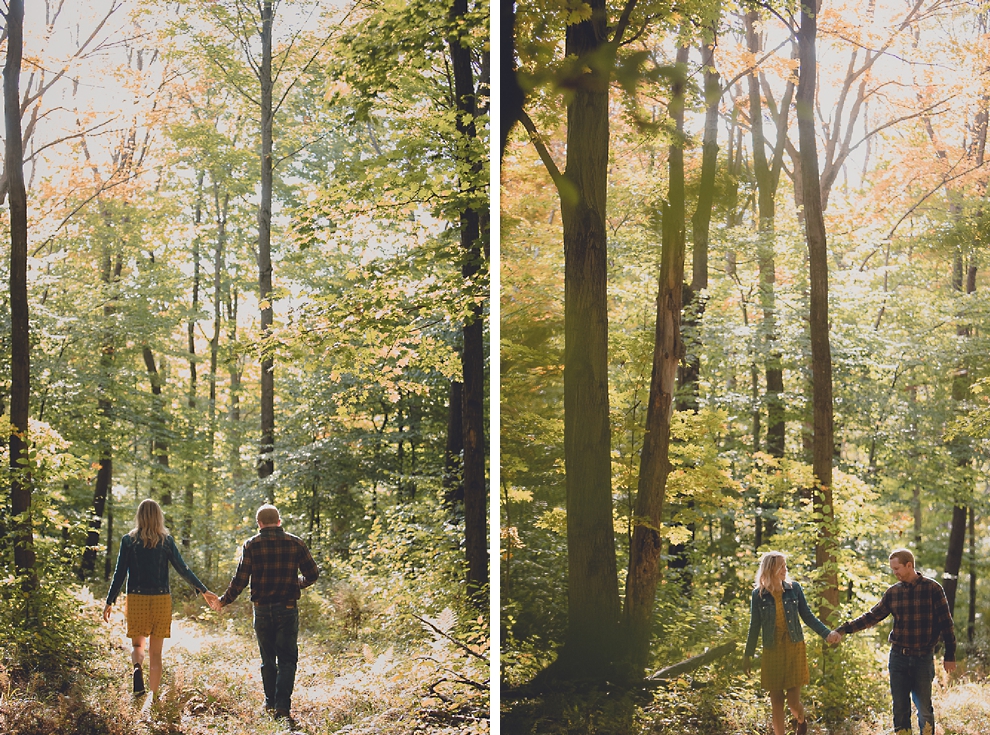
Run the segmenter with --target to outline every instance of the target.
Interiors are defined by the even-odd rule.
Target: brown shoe
[[[806,735],[808,727],[807,724],[807,720],[796,723],[796,735]]]

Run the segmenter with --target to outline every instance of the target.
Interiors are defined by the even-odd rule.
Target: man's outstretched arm
[[[830,643],[838,641],[830,639],[837,634],[840,636],[857,632],[876,625],[892,614],[887,602],[887,596],[886,592],[879,602],[870,610],[861,616],[845,623],[839,626],[831,633],[827,639]]]
[[[219,600],[220,608],[228,605],[234,601],[247,585],[250,579],[251,573],[251,558],[247,545],[242,548],[241,558],[235,573],[229,584],[227,589]]]

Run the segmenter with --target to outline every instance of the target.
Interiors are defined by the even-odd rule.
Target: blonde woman
[[[809,673],[801,619],[822,638],[827,638],[832,631],[811,612],[801,587],[788,576],[786,558],[783,553],[771,551],[762,556],[752,596],[750,626],[744,657],[744,669],[749,674],[758,636],[762,631],[763,651],[761,662],[761,684],[771,694],[773,735],[785,735],[785,700],[794,718],[793,722],[797,735],[805,735],[807,728],[805,712],[800,696],[801,687],[809,683]]]
[[[165,524],[162,509],[153,499],[145,499],[139,504],[133,529],[121,539],[116,567],[102,617],[108,622],[112,608],[126,577],[127,581],[126,613],[128,636],[132,640],[133,690],[135,695],[143,695],[145,691],[142,667],[146,652],[150,652],[149,682],[154,698],[158,695],[162,674],[162,648],[164,639],[170,637],[172,608],[169,581],[169,564],[213,606],[217,599],[187,566]]]

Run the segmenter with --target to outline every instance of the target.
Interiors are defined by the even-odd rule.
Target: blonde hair
[[[280,515],[278,510],[273,504],[264,504],[257,509],[256,518],[257,523],[261,526],[273,526],[278,524],[280,520]]]
[[[755,586],[761,593],[765,592],[769,593],[775,590],[780,589],[777,577],[782,566],[786,565],[786,557],[783,553],[775,551],[770,551],[764,553],[760,561],[760,565],[755,578]],[[792,581],[788,573],[783,580],[789,583]]]
[[[135,519],[135,527],[128,533],[131,537],[140,539],[146,548],[154,548],[164,541],[168,536],[169,532],[165,525],[163,512],[159,504],[151,499],[145,499],[139,504]]]

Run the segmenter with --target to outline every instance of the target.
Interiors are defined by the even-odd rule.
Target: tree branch
[[[453,643],[458,647],[470,655],[488,664],[488,659],[474,651],[465,644],[452,637],[431,622],[417,615],[413,614],[412,616],[429,627],[440,635]]]
[[[559,192],[562,184],[563,177],[552,157],[543,140],[527,112],[524,109],[521,113],[520,121],[529,134],[530,139],[537,151],[542,161]]]
[[[616,48],[621,44],[623,36],[629,24],[631,15],[638,1],[639,0],[627,0],[619,19],[616,28],[612,43]]]

